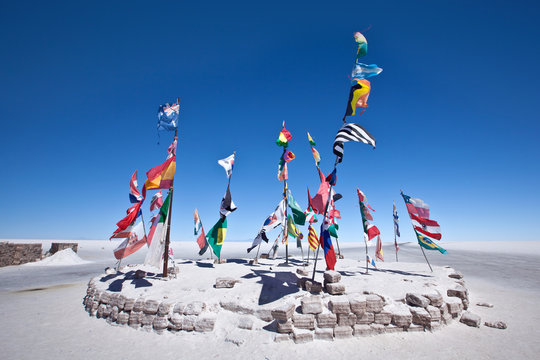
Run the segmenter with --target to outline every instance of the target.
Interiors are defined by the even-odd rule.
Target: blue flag
[[[158,121],[157,126],[158,130],[162,130],[171,131],[176,130],[178,125],[179,111],[179,105],[180,104],[176,103],[171,104],[167,103],[159,107],[158,114]]]

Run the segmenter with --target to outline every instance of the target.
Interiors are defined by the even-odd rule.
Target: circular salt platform
[[[293,340],[298,343],[320,339],[328,340],[403,331],[432,331],[458,317],[468,306],[468,292],[461,274],[449,267],[433,267],[432,273],[425,263],[380,263],[380,269],[371,268],[365,274],[365,263],[349,259],[339,260],[335,271],[316,271],[315,282],[311,282],[312,264],[302,268],[300,259],[290,258],[290,266],[281,266],[284,259],[260,259],[258,264],[250,265],[246,259],[230,260],[226,263],[215,264],[210,260],[193,261],[187,260],[177,264],[177,278],[163,280],[157,269],[136,265],[125,266],[116,274],[104,274],[91,279],[83,302],[88,313],[113,325],[130,327],[158,333],[186,331],[208,332],[221,328],[220,335],[236,329],[254,330],[277,341]],[[325,266],[324,261],[318,261],[319,268]],[[147,273],[142,278],[137,270]]]

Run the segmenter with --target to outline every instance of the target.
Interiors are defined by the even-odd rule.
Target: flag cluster
[[[447,251],[434,243],[432,239],[440,240],[442,235],[441,236],[440,226],[435,220],[429,219],[430,215],[429,206],[420,199],[411,197],[402,193],[401,194],[404,200],[420,246],[429,250],[437,250],[444,254]]]
[[[382,246],[382,242],[380,236],[380,232],[378,228],[374,225],[370,224],[368,220],[374,220],[369,210],[375,211],[367,202],[367,198],[364,193],[357,188],[357,193],[359,200],[360,211],[361,211],[364,234],[368,241],[376,237],[377,235],[377,243],[376,248],[375,257],[383,261],[384,261]]]

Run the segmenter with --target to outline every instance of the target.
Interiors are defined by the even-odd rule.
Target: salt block
[[[284,304],[272,310],[271,314],[272,314],[273,318],[281,322],[285,322],[292,317],[293,314],[295,309],[295,305],[293,304]]]
[[[426,327],[430,329],[429,330],[433,332],[434,331],[440,329],[441,325],[441,322],[436,320],[435,321],[431,321],[431,323]]]
[[[426,309],[430,315],[431,317],[431,321],[440,321],[441,317],[441,312],[439,308],[429,305]]]
[[[292,321],[295,328],[313,330],[315,327],[315,316],[312,314],[298,314],[294,313],[292,317]]]
[[[169,328],[173,328],[172,329],[177,331],[182,329],[183,316],[178,313],[174,312],[169,318],[170,324]]]
[[[248,330],[252,330],[253,328],[253,319],[249,316],[240,316],[238,319],[238,328]]]
[[[461,299],[468,299],[468,293],[467,289],[463,286],[456,284],[454,287],[447,290],[447,296],[450,297],[457,297]]]
[[[141,320],[141,325],[144,327],[152,327],[153,322],[156,316],[152,314],[150,314],[144,313]]]
[[[349,300],[351,311],[354,313],[358,316],[362,316],[366,311],[366,306],[367,304],[366,297],[362,295],[354,295],[350,297],[349,296]]]
[[[328,306],[329,310],[334,313],[336,314],[341,313],[347,314],[351,312],[350,305],[348,298],[344,296],[335,296],[329,301]]]
[[[117,319],[117,323],[120,325],[125,325],[128,323],[130,315],[128,313],[124,312],[120,312],[118,315]]]
[[[233,288],[234,286],[238,281],[231,277],[220,277],[216,279],[215,288]]]
[[[317,322],[317,326],[320,328],[333,328],[336,326],[337,322],[337,317],[335,314],[331,313],[323,314],[321,313],[316,316]]]
[[[467,299],[462,299],[463,309],[466,310],[469,308],[469,300]]]
[[[161,333],[168,327],[168,320],[166,316],[156,316],[153,321],[153,327],[156,332]]]
[[[184,309],[184,315],[198,315],[202,313],[205,309],[207,305],[203,302],[199,301],[195,301],[186,305]]]
[[[159,303],[157,300],[150,299],[145,301],[143,311],[145,314],[149,314],[153,315],[157,314]]]
[[[237,301],[233,300],[221,300],[220,302],[220,306],[224,309],[233,312],[242,314],[246,314],[250,315],[254,313],[253,309],[243,305]]]
[[[173,307],[173,303],[169,301],[164,301],[159,304],[157,314],[160,316],[165,316],[169,314]]]
[[[345,287],[343,284],[339,283],[327,283],[326,285],[326,289],[329,294],[336,295],[341,295],[345,293]]]
[[[128,325],[131,327],[136,328],[140,327],[143,315],[143,312],[141,311],[131,311],[130,315],[129,316]]]
[[[478,315],[468,312],[463,312],[460,321],[461,322],[469,326],[474,327],[479,327],[481,323],[481,319]]]
[[[392,315],[392,319],[391,323],[399,327],[404,328],[408,327],[412,322],[412,315],[408,307],[404,304],[394,304],[391,309]]]
[[[449,313],[455,318],[462,310],[463,305],[461,299],[454,297],[450,297],[446,299],[446,303],[448,308]]]
[[[126,298],[124,305],[124,308],[122,308],[126,311],[130,311],[133,310],[134,302],[135,304],[135,299],[131,298]]]
[[[463,276],[459,271],[455,271],[451,273],[448,276],[448,277],[456,279],[462,279],[463,277]]]
[[[289,334],[276,334],[274,338],[274,342],[281,342],[290,340],[290,338]]]
[[[415,324],[412,324],[407,328],[407,332],[423,332],[424,330],[424,326]]]
[[[385,333],[386,329],[385,325],[379,324],[374,323],[374,324],[369,325],[373,331],[373,332],[377,334],[381,334]]]
[[[429,299],[419,294],[411,293],[407,293],[405,298],[407,303],[412,306],[422,307],[423,308],[427,307],[430,303]]]
[[[444,303],[442,295],[437,291],[433,292],[432,292],[421,295],[426,298],[430,301],[430,305],[437,307],[439,307]]]
[[[102,291],[104,292],[101,292],[99,300],[102,304],[109,304],[110,298],[111,295],[106,291]]]
[[[293,325],[291,320],[287,320],[289,321],[283,322],[278,321],[277,324],[277,332],[280,333],[292,333],[293,329]]]
[[[427,310],[421,307],[410,307],[410,311],[412,315],[412,320],[413,324],[415,324],[425,326],[429,325],[431,321],[431,317]]]
[[[377,295],[376,295],[371,294],[366,296],[366,311],[369,312],[374,313],[378,313],[382,311],[384,303],[383,302],[381,298]]]
[[[194,326],[197,319],[197,316],[193,315],[187,315],[182,317],[182,330],[187,331],[192,331],[194,330]]]
[[[120,294],[116,297],[115,305],[118,307],[119,310],[123,310],[127,299],[126,298],[124,295]]]
[[[306,270],[302,268],[297,268],[296,273],[302,276],[307,277],[309,274],[310,273]]]
[[[401,327],[391,324],[390,324],[386,326],[385,332],[387,333],[391,333],[402,332],[404,331],[403,327]]]
[[[143,311],[145,303],[145,302],[144,298],[140,297],[139,298],[135,300],[132,310],[133,311]]]
[[[322,303],[320,296],[304,296],[301,300],[302,313],[305,314],[317,314],[322,313],[323,310]]]
[[[362,325],[370,324],[374,322],[375,314],[371,312],[365,312],[362,316],[358,316],[357,319],[356,323]]]
[[[334,329],[334,337],[337,339],[349,338],[352,337],[353,330],[352,327],[348,326],[336,326]]]
[[[501,321],[496,321],[498,322],[485,322],[484,324],[485,326],[500,329],[505,329],[507,328],[507,324],[505,322]]]
[[[208,314],[206,315],[202,315],[197,317],[195,321],[194,326],[195,331],[200,332],[210,332],[214,330],[215,323],[216,321],[216,316],[214,315]]]
[[[372,328],[368,325],[364,324],[357,324],[353,326],[354,335],[355,337],[362,336],[368,336],[374,334],[374,332]]]
[[[444,304],[440,307],[441,313],[441,320],[444,324],[448,324],[451,322],[452,318],[452,316],[449,311],[446,303],[442,303]]]
[[[374,322],[377,324],[387,325],[391,323],[392,317],[392,313],[383,309],[384,310],[379,313],[375,314]]]
[[[348,314],[338,313],[337,316],[337,322],[338,326],[354,326],[356,323],[357,316],[353,313]]]
[[[315,331],[314,338],[320,340],[334,341],[333,335],[334,331],[333,332],[333,328],[317,328]]]
[[[324,281],[327,283],[338,283],[341,279],[341,275],[339,272],[332,270],[328,270],[324,272]]]
[[[254,313],[255,316],[261,320],[269,322],[268,321],[274,320],[270,309],[257,309]]]
[[[305,343],[313,341],[313,332],[306,330],[298,329],[294,329],[292,334],[294,343]]]
[[[173,312],[173,313],[182,314],[183,314],[185,308],[185,304],[180,302],[175,304],[174,303]]]
[[[322,285],[321,283],[316,281],[306,280],[305,283],[305,290],[312,293],[318,293],[322,292]]]

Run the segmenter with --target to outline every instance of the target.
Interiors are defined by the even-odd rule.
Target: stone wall
[[[141,297],[137,299],[127,298],[121,294],[98,289],[97,279],[90,280],[83,303],[89,315],[104,319],[112,324],[161,333],[166,332],[189,331],[212,332],[220,311],[230,311],[238,315],[240,329],[252,329],[254,316],[268,324],[264,328],[275,333],[274,340],[278,342],[291,340],[297,343],[319,340],[331,340],[396,332],[433,331],[459,317],[469,304],[468,293],[461,274],[449,274],[455,281],[445,294],[432,290],[422,294],[406,293],[400,301],[388,301],[384,296],[371,293],[342,295],[345,289],[341,287],[338,295],[322,292],[322,286],[313,286],[301,296],[296,297],[293,303],[290,299],[276,302],[274,309],[258,308],[245,308],[240,303],[223,301],[218,304],[210,305],[200,301],[188,303],[152,300]],[[339,284],[340,278],[333,273],[325,274],[325,288],[331,289],[339,288],[328,284]],[[299,280],[299,286],[305,289],[306,281]]]
[[[42,247],[41,243],[35,244],[17,244],[5,242],[0,242],[0,267],[8,266],[13,265],[18,265],[30,262],[41,260],[42,256]]]
[[[70,248],[76,253],[77,253],[78,247],[78,243],[57,243],[53,242],[49,251],[47,252],[51,255],[56,253],[56,252]]]

